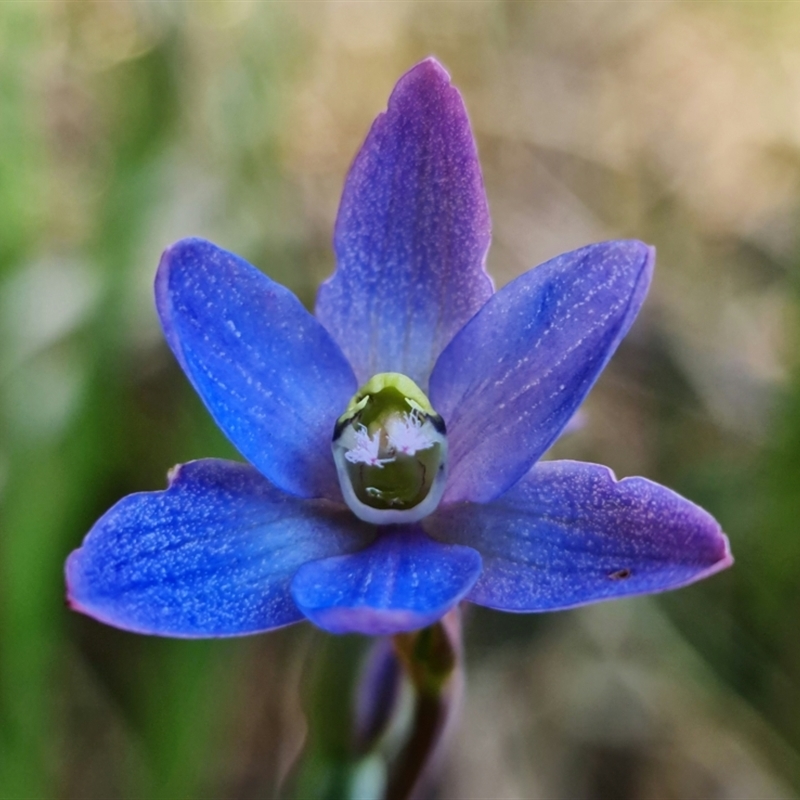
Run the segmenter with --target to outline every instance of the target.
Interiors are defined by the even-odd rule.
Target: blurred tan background
[[[61,565],[99,514],[126,492],[163,488],[167,467],[194,457],[236,455],[209,420],[163,343],[152,303],[151,282],[161,249],[184,235],[201,235],[241,254],[295,291],[310,307],[317,283],[332,271],[331,230],[346,169],[398,76],[431,53],[448,68],[469,107],[495,227],[488,265],[498,285],[557,253],[605,238],[636,237],[659,248],[655,283],[640,319],[586,404],[585,426],[556,445],[556,455],[609,463],[620,475],[641,474],[672,486],[712,511],[731,537],[737,565],[729,572],[665,598],[636,599],[548,616],[508,616],[477,609],[467,616],[468,698],[437,795],[442,798],[598,798],[658,800],[796,798],[800,789],[800,378],[798,359],[800,297],[800,4],[792,2],[423,2],[14,2],[0,7],[0,798],[259,798],[276,796],[303,742],[306,708],[314,724],[339,726],[338,711],[308,687],[308,654],[344,685],[351,680],[358,640],[333,643],[304,625],[250,640],[167,642],[113,631],[64,610]]]

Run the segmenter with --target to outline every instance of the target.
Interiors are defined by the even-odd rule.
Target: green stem
[[[384,800],[408,800],[415,797],[422,787],[444,739],[457,707],[463,678],[461,663],[461,633],[459,612],[455,608],[446,617],[429,627],[414,633],[397,635],[393,639],[396,651],[415,690],[414,710],[409,736],[391,771]]]
[[[385,800],[406,800],[412,798],[422,779],[448,717],[448,711],[438,696],[420,694],[416,697],[412,727],[408,741],[400,755],[394,771],[386,790]]]

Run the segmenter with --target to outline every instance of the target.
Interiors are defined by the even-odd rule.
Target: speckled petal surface
[[[320,287],[315,313],[347,354],[361,384],[378,372],[392,371],[407,374],[424,389],[437,355],[492,294],[492,284],[483,266],[490,239],[490,220],[475,146],[461,95],[451,84],[447,72],[433,59],[426,59],[401,78],[389,99],[388,110],[377,118],[348,175],[335,228],[336,273]]]
[[[686,585],[724,569],[732,563],[728,542],[714,519],[702,509],[668,489],[643,478],[628,478],[617,482],[608,467],[572,461],[556,461],[537,464],[529,474],[500,499],[488,504],[468,503],[441,509],[425,523],[427,531],[441,541],[466,545],[480,551],[484,569],[467,600],[501,610],[523,612],[556,610],[623,596],[658,592]]]
[[[330,446],[334,423],[357,388],[355,376],[340,349],[325,330],[292,293],[237,256],[201,239],[183,239],[164,252],[156,279],[156,302],[166,339],[212,416],[242,454],[277,486],[298,496],[341,498]]]
[[[103,622],[135,632],[177,637],[210,637],[257,633],[303,619],[289,593],[289,583],[297,568],[305,561],[350,552],[366,545],[375,530],[356,521],[350,513],[326,501],[297,499],[277,489],[250,465],[212,459],[186,463],[173,471],[167,491],[133,494],[121,500],[96,523],[79,549],[72,553],[65,568],[70,606]]]
[[[421,628],[437,620],[465,596],[477,579],[481,568],[481,558],[476,551],[468,547],[444,545],[430,539],[418,526],[383,526],[373,544],[357,553],[309,563],[300,568],[292,582],[291,591],[297,605],[313,623],[333,633],[358,633],[370,635],[387,635]]]
[[[429,398],[447,425],[450,453],[450,472],[444,503],[468,500],[486,502],[498,497],[522,477],[563,430],[632,324],[647,292],[654,262],[654,250],[639,241],[614,241],[592,245],[557,257],[527,272],[496,293],[441,354],[431,376]]]

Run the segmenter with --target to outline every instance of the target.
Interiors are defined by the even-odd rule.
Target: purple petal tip
[[[429,56],[416,64],[411,68],[398,80],[397,85],[405,84],[421,80],[428,80],[434,82],[444,83],[449,85],[451,82],[451,77],[449,73],[439,61],[433,56]]]
[[[388,108],[392,109],[396,104],[407,102],[427,104],[431,103],[448,102],[450,96],[460,104],[464,104],[460,92],[452,85],[450,73],[433,57],[428,57],[411,68],[397,81],[388,101]]]

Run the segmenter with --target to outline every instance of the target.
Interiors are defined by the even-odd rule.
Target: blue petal
[[[239,635],[264,631],[303,619],[289,593],[290,578],[303,562],[352,551],[366,546],[375,530],[356,521],[350,512],[325,501],[298,499],[275,488],[251,466],[220,460],[201,460],[175,468],[167,491],[133,494],[121,500],[98,521],[79,548],[71,554],[66,567],[69,605],[103,622],[135,632],[178,637],[197,637]]]
[[[292,582],[291,591],[297,605],[313,623],[333,633],[360,633],[370,635],[385,635],[418,629],[436,621],[465,596],[477,579],[481,569],[481,559],[477,552],[467,547],[443,545],[431,540],[417,526],[386,526],[380,530],[378,537],[370,547],[360,552],[305,564],[299,569]]]
[[[490,222],[477,155],[463,101],[443,68],[433,59],[424,60],[401,78],[389,99],[388,110],[377,118],[347,177],[335,230],[336,272],[319,290],[316,314],[345,352],[362,384],[377,372],[402,372],[425,388],[434,360],[454,335],[492,294],[492,284],[483,267],[490,239]]]
[[[493,296],[483,309],[460,332],[441,355],[430,378],[430,399],[447,424],[451,467],[443,503],[467,500],[486,502],[499,496],[520,479],[549,447],[569,421],[631,325],[647,292],[654,261],[654,250],[637,241],[618,241],[592,245],[560,256],[524,274]]]
[[[556,610],[621,596],[658,592],[683,586],[722,570],[732,563],[728,542],[713,518],[699,507],[666,488],[642,478],[628,478],[617,482],[608,467],[564,460],[537,464],[529,474],[500,499],[485,505],[467,503],[441,509],[425,524],[428,531],[442,541],[470,546],[482,553],[484,570],[467,600],[497,609],[522,612]]]
[[[358,387],[351,369],[335,341],[291,293],[240,258],[201,239],[185,239],[172,246],[163,255],[156,279],[156,302],[167,341],[215,420],[243,455],[279,488],[299,496],[340,498],[330,442],[336,420]]]

